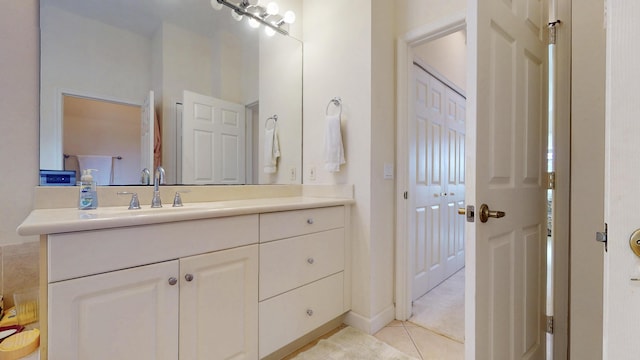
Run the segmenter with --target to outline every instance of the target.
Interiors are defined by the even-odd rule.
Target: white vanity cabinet
[[[351,305],[349,218],[350,199],[284,197],[217,202],[178,209],[162,209],[137,212],[106,207],[87,213],[74,209],[34,210],[17,231],[23,235],[41,234],[40,316],[41,334],[40,356],[42,360],[144,359],[165,360],[216,360],[221,359],[254,360],[269,356],[275,357],[289,349],[295,341],[347,313]]]
[[[261,359],[309,332],[341,315],[349,309],[350,302],[345,289],[348,285],[345,274],[348,249],[348,243],[345,239],[345,206],[331,207],[269,213],[260,215],[260,265],[259,346]]]
[[[258,359],[258,333],[258,215],[252,215],[123,228],[51,235],[46,238],[48,253],[48,358],[53,360],[118,359]],[[108,259],[110,265],[100,264]]]

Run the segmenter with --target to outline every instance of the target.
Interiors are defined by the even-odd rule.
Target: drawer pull
[[[177,284],[177,279],[175,277],[171,277],[168,279],[168,283],[173,286]]]
[[[310,264],[314,264],[314,258],[311,257],[307,259],[307,262]]]
[[[194,278],[195,277],[191,274],[187,274],[185,275],[185,279],[187,282],[191,282]]]
[[[312,225],[314,222],[313,218],[308,218],[307,220],[307,224]]]
[[[307,309],[306,312],[308,316],[312,316],[313,314],[313,310],[311,309]]]

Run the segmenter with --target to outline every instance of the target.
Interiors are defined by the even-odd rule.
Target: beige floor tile
[[[398,320],[393,320],[393,321],[386,325],[386,327],[401,327],[403,326],[403,322]]]
[[[424,360],[464,360],[464,344],[455,341],[432,332],[426,329],[419,327],[409,327],[407,330],[417,347]]]
[[[378,339],[403,352],[408,355],[416,358],[417,359],[421,359],[420,355],[417,350],[407,331],[404,326],[387,326],[374,335]]]

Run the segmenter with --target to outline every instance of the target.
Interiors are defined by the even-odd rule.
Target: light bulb
[[[277,4],[274,2],[272,2],[268,4],[266,10],[269,15],[275,15],[279,12],[279,8]]]
[[[211,0],[210,2],[213,9],[217,10],[221,10],[223,6],[223,4],[218,2],[217,0]]]
[[[235,10],[231,9],[232,14],[232,18],[237,21],[241,21],[243,17],[242,15],[238,14]]]
[[[256,20],[252,18],[251,17],[248,21],[248,24],[253,28],[258,28],[260,25],[260,23]]]
[[[265,29],[265,33],[267,36],[271,36],[275,35],[276,31],[270,27],[268,26],[266,26]]]
[[[284,17],[283,19],[285,23],[290,24],[294,23],[296,18],[295,13],[292,11],[290,10],[285,12]]]

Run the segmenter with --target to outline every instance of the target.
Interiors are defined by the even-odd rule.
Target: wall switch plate
[[[394,167],[393,163],[385,163],[384,166],[384,179],[386,180],[390,180],[394,178]]]
[[[316,170],[315,166],[311,166],[309,169],[309,180],[316,180]]]
[[[297,177],[296,172],[296,167],[291,167],[289,170],[289,175],[290,181],[295,181]]]

